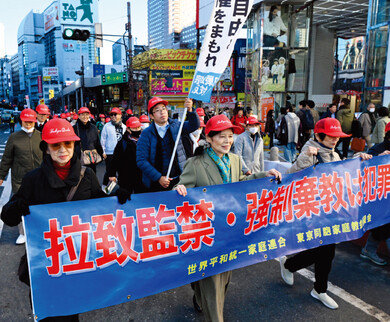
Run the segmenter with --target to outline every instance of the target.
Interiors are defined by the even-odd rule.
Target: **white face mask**
[[[200,137],[202,130],[203,129],[199,129],[197,130],[193,132],[192,131],[192,135],[196,138]]]
[[[371,108],[370,107],[369,112],[374,113],[375,112],[375,108]]]
[[[257,133],[258,132],[258,128],[256,127],[251,127],[250,129],[249,127],[249,132],[253,135]]]
[[[148,126],[149,128],[149,123],[142,123],[141,128],[143,130],[147,128]]]
[[[32,133],[34,131],[34,127],[33,127],[29,129],[24,128],[26,127],[21,127],[21,131],[22,130],[27,133]]]

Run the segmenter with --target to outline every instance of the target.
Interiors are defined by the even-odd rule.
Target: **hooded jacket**
[[[346,108],[342,108],[337,112],[336,117],[339,121],[341,125],[342,131],[347,134],[351,134],[352,133],[351,129],[353,120],[354,120],[354,113],[351,108],[350,108],[344,107]]]
[[[381,143],[384,141],[385,131],[386,124],[390,122],[390,118],[387,116],[386,116],[378,119],[376,124],[373,130],[372,135],[372,143],[379,144],[377,143]]]
[[[319,160],[316,155],[309,155],[305,152],[311,147],[319,148],[318,152],[324,163],[339,161],[341,161],[340,156],[333,150],[335,149],[328,148],[313,139],[309,139],[303,147],[296,161],[288,171],[290,173],[294,173],[315,165]]]

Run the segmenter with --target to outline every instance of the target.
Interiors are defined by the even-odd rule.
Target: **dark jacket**
[[[43,154],[39,147],[41,140],[41,133],[35,129],[31,136],[22,130],[11,134],[6,144],[5,150],[0,162],[0,179],[4,180],[10,168],[12,172],[12,191],[15,192],[19,189],[20,185],[25,174],[41,165]]]
[[[35,129],[41,132],[42,132],[44,125],[49,121],[45,121],[43,124],[39,125],[38,126],[38,122],[35,123]]]
[[[332,118],[332,113],[328,110],[323,114],[322,115],[320,119],[328,118]],[[337,110],[336,113],[334,113],[335,118],[337,113]]]
[[[382,143],[376,144],[369,149],[367,153],[373,155],[373,156],[377,156],[387,150],[390,151],[390,141],[385,139]]]
[[[80,177],[81,167],[81,163],[75,154],[72,159],[70,171],[68,176],[65,180],[61,180],[55,173],[51,157],[46,153],[40,167],[26,174],[18,191],[2,209],[1,218],[8,226],[17,226],[21,221],[21,217],[23,214],[23,205],[33,205],[65,202],[71,188],[77,185]],[[72,200],[81,200],[104,197],[107,195],[102,191],[95,173],[91,169],[86,168],[83,179],[81,180],[80,184],[75,193]],[[21,260],[18,273],[20,280],[29,285],[28,267],[27,262],[26,255],[24,255]]]
[[[155,126],[150,126],[143,131],[137,144],[136,158],[137,166],[142,170],[142,181],[146,187],[150,187],[152,182],[156,182],[165,174],[161,174],[155,167],[156,155],[156,149],[158,141],[157,136],[158,134]],[[183,124],[183,133],[191,133],[200,127],[200,122],[198,116],[195,112],[188,112],[187,116],[188,120]],[[180,121],[169,118],[169,131],[171,131],[173,141],[175,141],[177,137],[180,126]]]
[[[96,149],[99,155],[103,156],[103,150],[101,145],[98,131],[95,125],[94,125],[89,121],[85,124],[78,119],[76,123],[73,127],[76,135],[80,137],[80,143],[75,145],[75,152],[80,158],[81,151],[90,150]]]
[[[142,174],[141,170],[137,167],[136,160],[136,155],[137,141],[130,136],[129,132],[125,132],[122,138],[118,143],[115,148],[112,161],[108,170],[108,177],[115,177],[118,172],[118,183],[120,187],[125,189],[132,193],[142,193],[147,192],[146,188],[142,182]]]

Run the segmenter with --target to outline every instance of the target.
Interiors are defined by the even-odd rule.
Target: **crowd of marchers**
[[[276,115],[274,109],[268,112],[265,124],[258,120],[251,110],[236,107],[231,116],[228,107],[217,113],[210,107],[195,109],[192,99],[186,99],[184,106],[188,112],[182,127],[178,118],[169,118],[168,101],[154,96],[148,103],[146,115],[135,116],[130,108],[123,114],[120,108],[113,107],[108,114],[92,115],[87,107],[82,107],[77,111],[52,116],[47,105],[38,105],[35,110],[25,108],[20,115],[21,130],[10,133],[0,165],[0,185],[11,169],[12,191],[10,201],[2,207],[1,218],[8,226],[19,226],[19,236],[16,243],[22,245],[25,241],[21,218],[29,214],[29,206],[33,205],[99,198],[109,195],[116,195],[119,203],[131,202],[131,194],[176,190],[179,195],[185,196],[189,188],[224,184],[267,177],[282,179],[282,174],[274,169],[264,171],[265,147],[272,148],[276,141],[283,148],[285,161],[290,162],[289,173],[297,172],[319,163],[336,162],[353,156],[364,161],[376,156],[390,154],[390,127],[389,110],[384,107],[377,108],[372,104],[357,118],[351,109],[348,98],[330,104],[325,114],[319,115],[313,101],[301,101],[297,109],[290,103]],[[331,309],[338,309],[338,304],[327,293],[328,279],[335,253],[336,244],[331,244],[300,252],[292,256],[280,258],[282,280],[289,285],[294,285],[294,272],[313,264],[315,268],[315,283],[310,295]],[[223,310],[226,291],[233,274],[229,271],[192,283],[194,308],[203,314],[206,321],[223,321]],[[361,251],[361,257],[380,265],[386,265],[386,261],[376,253],[380,241],[386,241],[389,248],[390,224],[371,230],[366,244]],[[30,285],[26,256],[22,256],[18,272],[20,281]],[[102,162],[106,166],[102,183],[96,177],[97,165]],[[51,320],[78,321],[78,315],[63,317],[52,317]]]

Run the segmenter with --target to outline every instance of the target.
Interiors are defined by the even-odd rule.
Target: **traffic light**
[[[86,41],[90,36],[90,31],[88,30],[82,29],[84,30],[79,29],[65,28],[62,35],[63,39],[69,40],[73,40]]]
[[[171,76],[169,76],[165,78],[165,86],[168,88],[172,88],[173,86],[173,77]]]

